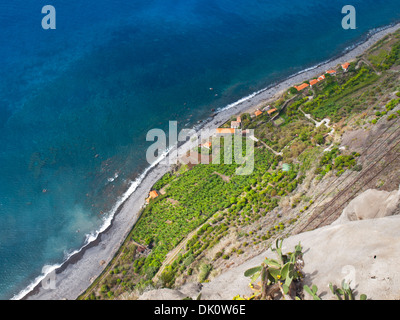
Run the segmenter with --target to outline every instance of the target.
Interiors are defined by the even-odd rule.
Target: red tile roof
[[[351,63],[345,62],[347,63],[342,64],[342,68],[345,70],[347,70],[349,68],[350,64]]]
[[[318,83],[318,80],[317,79],[313,79],[310,81],[310,85],[312,86]]]
[[[235,129],[231,128],[217,128],[216,131],[216,133],[223,134],[233,134],[235,133]]]
[[[255,112],[255,116],[258,116],[262,114],[263,113],[259,110],[256,110]]]
[[[146,199],[146,203],[149,203],[151,198],[152,199],[159,197],[158,196],[158,195],[157,191],[154,190],[149,193],[149,197],[147,198]]]
[[[295,86],[295,88],[299,91],[303,90],[304,89],[310,85],[306,83],[304,83],[299,86]]]
[[[151,191],[149,195],[151,196],[149,197],[153,199],[157,197],[158,197],[158,195],[157,191],[153,190],[154,191]]]

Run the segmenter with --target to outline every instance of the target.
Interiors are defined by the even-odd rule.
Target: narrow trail
[[[275,150],[268,146],[265,142],[260,139],[255,138],[258,140],[256,141],[259,141],[269,150],[277,156],[281,156],[283,155],[282,151],[280,152],[275,151]]]

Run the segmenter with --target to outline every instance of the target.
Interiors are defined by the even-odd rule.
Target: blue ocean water
[[[399,0],[352,0],[357,12],[357,30],[343,30],[341,26],[343,1],[299,0],[234,0],[158,0],[70,1],[62,0],[17,2],[5,0],[0,3],[0,162],[0,299],[9,299],[28,286],[42,271],[43,266],[61,263],[69,253],[83,245],[88,235],[100,227],[118,199],[126,190],[133,179],[148,166],[145,159],[147,131],[153,128],[167,129],[169,120],[177,120],[181,126],[191,127],[211,114],[212,109],[221,108],[294,73],[336,56],[365,37],[370,30],[386,26],[400,20]],[[52,4],[57,10],[57,30],[41,29],[42,6]]]

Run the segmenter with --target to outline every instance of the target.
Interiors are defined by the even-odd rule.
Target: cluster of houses
[[[297,89],[297,91],[301,91],[308,87],[309,86],[311,87],[315,85],[319,82],[324,80],[325,79],[325,75],[322,75],[315,79],[310,80],[309,85],[308,83],[304,83],[298,86],[295,86],[293,87]],[[347,62],[341,65],[341,66],[344,72],[347,72],[350,66],[350,63]],[[335,75],[337,74],[336,70],[332,69],[326,71],[326,74]]]
[[[261,115],[265,112],[269,114],[270,115],[272,115],[274,112],[279,111],[277,109],[272,107],[269,105],[265,107],[261,110],[257,109],[255,112],[253,117],[257,117]]]
[[[238,116],[236,121],[231,121],[231,128],[234,129],[239,129],[241,126],[241,118],[242,117]]]
[[[231,121],[231,123],[230,128],[217,128],[215,133],[221,135],[226,134],[235,134],[236,130],[240,130],[241,128],[242,123],[241,118],[239,115],[236,120],[237,121]],[[274,108],[269,105],[260,110],[258,108],[251,117],[257,117],[265,113],[265,112],[271,115],[279,109]],[[200,145],[200,147],[210,148],[209,142],[205,142],[207,143]],[[246,130],[241,130],[242,134],[246,134]]]
[[[229,128],[217,128],[216,130],[216,134],[233,134],[237,131],[236,130],[241,128],[241,118],[239,115],[236,120],[237,121],[231,121],[231,127]]]
[[[240,115],[235,121],[231,121],[230,128],[216,128],[216,135],[224,135],[228,134],[229,135],[237,133],[239,130],[243,134],[247,134],[247,130],[241,130],[241,125],[242,123]],[[321,81],[325,80],[326,77],[325,74],[336,75],[337,71],[333,69],[325,71],[327,72],[315,79],[313,79],[308,83],[304,83],[298,86],[294,86],[299,92],[310,86],[312,87]],[[271,115],[277,111],[277,109],[269,105],[260,110],[261,109],[257,109],[251,117],[258,117],[265,113]],[[211,148],[211,143],[212,142],[208,141],[199,145],[199,147],[209,149]],[[347,62],[341,65],[344,72],[347,72],[351,64]]]
[[[250,132],[247,130],[243,130],[241,129],[242,125],[242,121],[240,116],[238,116],[236,120],[231,121],[230,128],[217,128],[215,134],[218,135],[231,135],[237,133],[241,133],[242,135],[246,135]],[[258,117],[263,114],[266,113],[270,115],[271,115],[277,111],[279,110],[269,105],[260,110],[258,108],[251,117],[254,118],[254,117]],[[200,144],[199,147],[202,148],[211,149],[212,145],[210,141],[207,141],[207,142]]]
[[[246,134],[246,130],[241,130],[242,123],[241,118],[239,115],[236,120],[232,121],[231,120],[231,124],[230,128],[216,128],[215,134],[218,135],[231,135],[237,133],[239,130],[242,134]],[[212,144],[211,141],[207,141],[199,145],[200,148],[211,149]]]
[[[239,115],[235,121],[231,121],[230,128],[217,128],[215,134],[218,135],[231,135],[239,132],[244,135],[248,135],[248,130],[241,130],[242,125],[242,121]],[[258,117],[265,113],[271,116],[274,113],[279,110],[269,105],[260,110],[258,108],[251,117]],[[308,83],[304,83],[298,86],[294,86],[299,92],[310,86],[312,87],[321,81],[325,80],[325,75],[322,75],[317,78],[312,80]],[[160,195],[154,190],[149,193],[149,197],[145,200],[148,204],[151,200],[156,198]],[[211,141],[207,141],[199,145],[200,149],[201,148],[211,149],[212,145]],[[341,65],[344,72],[347,72],[351,64],[347,62]],[[336,75],[336,70],[327,70],[325,74]]]

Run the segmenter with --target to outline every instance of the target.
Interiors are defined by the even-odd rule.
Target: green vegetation
[[[317,293],[318,289],[319,288],[315,285],[312,285],[311,289],[309,286],[305,285],[303,287],[304,291],[305,291],[311,295],[314,301],[315,300],[321,300]]]
[[[243,274],[247,277],[251,277],[251,283],[255,282],[261,276],[261,288],[257,291],[261,292],[258,296],[254,296],[255,299],[266,300],[273,300],[277,293],[282,293],[284,297],[289,296],[292,300],[296,295],[296,286],[295,282],[301,280],[303,276],[301,272],[302,267],[304,264],[302,260],[302,248],[300,243],[296,246],[294,252],[290,252],[285,254],[282,253],[282,246],[283,240],[276,240],[276,247],[272,250],[276,252],[277,260],[266,258],[264,262],[260,266],[249,269]]]
[[[341,284],[341,288],[332,285],[332,283],[329,284],[329,287],[332,293],[336,296],[338,300],[355,300],[354,294],[354,290],[350,287],[350,283],[347,283],[344,279]],[[361,294],[360,296],[360,300],[367,300],[367,296],[365,294]]]
[[[391,68],[394,64],[398,64],[398,61],[400,57],[400,44],[395,44],[392,48],[388,54],[385,50],[381,50],[377,56],[370,56],[370,59],[372,59],[372,62],[377,69],[381,71],[387,70]]]
[[[388,112],[394,109],[400,102],[400,98],[396,99],[394,99],[389,102],[385,107],[387,112]]]
[[[198,281],[201,283],[205,281],[210,273],[212,269],[212,265],[210,264],[202,264],[200,267],[200,271]]]
[[[365,105],[361,104],[359,100],[352,98],[352,95],[356,93],[361,89],[377,82],[380,77],[371,68],[365,66],[352,72],[349,71],[345,77],[337,81],[332,80],[331,76],[315,98],[304,104],[303,110],[312,115],[317,119],[321,120],[327,117],[331,118],[335,122],[339,121],[342,118],[348,117],[353,112],[358,112],[365,109]]]
[[[376,111],[374,115],[375,115],[375,118],[371,120],[372,125],[373,124],[376,124],[382,117],[387,115],[390,112],[398,105],[400,104],[400,98],[395,98],[397,99],[392,99],[390,102],[385,105],[385,111]],[[387,120],[390,121],[397,118],[400,114],[399,110],[395,113],[391,113],[393,114],[388,115]]]
[[[333,148],[331,151],[324,153],[315,172],[318,176],[318,179],[320,179],[324,176],[331,171],[336,170],[336,175],[339,176],[347,169],[350,169],[356,166],[356,158],[360,156],[358,153],[354,152],[349,155],[340,155],[340,150],[337,148]]]

